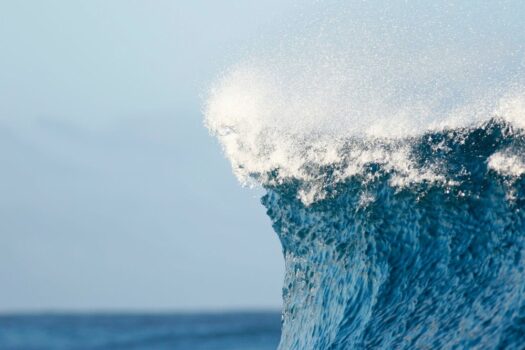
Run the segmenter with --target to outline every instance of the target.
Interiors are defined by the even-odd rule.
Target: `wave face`
[[[326,1],[315,1],[314,15],[285,36],[272,48],[265,47],[222,74],[212,87],[205,106],[206,126],[218,138],[240,183],[261,185],[267,192],[262,201],[282,242],[286,265],[281,349],[524,349],[525,340],[525,155],[525,1],[505,0],[473,4],[462,1],[409,2],[405,1]]]
[[[525,339],[525,269],[524,256],[525,230],[525,178],[499,173],[490,167],[492,154],[511,148],[523,155],[525,138],[509,135],[509,125],[492,121],[478,128],[462,130],[463,137],[457,138],[458,132],[426,134],[412,143],[412,154],[417,163],[439,162],[457,183],[454,187],[424,183],[401,189],[391,186],[393,171],[371,162],[366,172],[337,185],[328,198],[307,206],[297,197],[301,184],[296,181],[267,187],[268,192],[262,200],[282,243],[286,265],[284,290],[283,332],[280,349],[522,349]],[[442,151],[433,151],[438,145]]]

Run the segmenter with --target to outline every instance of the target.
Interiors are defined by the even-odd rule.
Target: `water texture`
[[[297,192],[301,185],[295,181],[270,187],[263,200],[282,243],[286,264],[286,275],[284,285],[284,319],[281,349],[524,349],[525,341],[525,264],[523,255],[525,240],[525,178],[513,179],[490,170],[488,158],[495,149],[512,149],[523,155],[525,138],[506,136],[506,124],[490,123],[479,128],[467,130],[459,143],[452,134],[427,134],[412,143],[416,163],[439,163],[458,184],[453,186],[422,183],[399,189],[389,184],[394,172],[384,170],[380,164],[371,164],[366,172],[334,187],[328,198],[307,206],[298,199]],[[443,151],[432,151],[439,143]]]

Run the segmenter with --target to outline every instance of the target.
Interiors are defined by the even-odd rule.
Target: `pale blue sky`
[[[274,30],[273,24],[294,9],[291,1],[148,1],[35,1],[0,1],[0,206],[0,311],[27,310],[59,310],[144,309],[169,310],[280,307],[283,265],[280,246],[258,198],[260,193],[240,188],[216,142],[202,126],[202,95],[208,83],[223,69],[243,55],[243,49],[262,34]]]

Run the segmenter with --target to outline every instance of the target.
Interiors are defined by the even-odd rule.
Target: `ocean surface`
[[[0,346],[1,350],[93,349],[139,349],[222,350],[265,350],[276,349],[280,335],[281,318],[278,312],[244,312],[238,313],[182,314],[48,314],[0,315]]]

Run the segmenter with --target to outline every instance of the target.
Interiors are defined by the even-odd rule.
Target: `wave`
[[[307,206],[296,197],[302,185],[297,181],[267,187],[263,202],[282,243],[286,266],[286,273],[283,292],[284,299],[282,349],[521,349],[525,338],[525,274],[524,266],[525,222],[525,177],[515,158],[523,154],[525,137],[509,136],[509,125],[502,122],[490,121],[482,127],[448,133],[435,133],[424,135],[412,144],[416,164],[437,163],[448,171],[455,186],[441,185],[427,181],[402,188],[391,186],[396,172],[377,163],[370,163],[364,172],[332,187],[329,197]],[[504,149],[503,153],[493,153],[493,149]],[[453,137],[457,132],[464,135],[459,139]]]
[[[427,6],[395,1],[382,7],[373,1],[336,6],[291,38],[279,44],[275,50],[268,48],[223,73],[212,87],[205,108],[206,126],[218,137],[238,179],[244,184],[257,184],[267,189],[262,201],[282,244],[286,267],[283,292],[284,304],[281,349],[522,349],[525,338],[525,37],[524,22],[516,19],[525,13],[523,5],[515,1],[494,2],[473,8],[461,3],[450,2]]]

